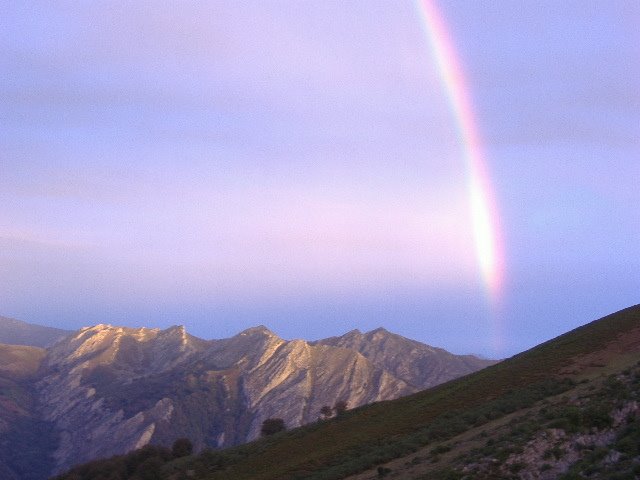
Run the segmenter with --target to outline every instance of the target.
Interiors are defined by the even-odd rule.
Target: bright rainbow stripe
[[[461,140],[466,165],[470,207],[476,252],[481,278],[491,302],[495,305],[500,301],[504,276],[504,258],[500,236],[499,216],[487,167],[483,155],[481,141],[475,121],[471,100],[468,93],[469,89],[466,85],[464,73],[449,35],[444,21],[433,0],[416,0],[417,8],[445,90],[456,121],[459,136]]]

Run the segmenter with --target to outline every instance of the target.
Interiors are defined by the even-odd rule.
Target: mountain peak
[[[96,331],[109,330],[113,328],[114,328],[114,326],[110,324],[102,323],[94,325],[83,327],[78,330],[79,331],[89,331],[91,330]]]
[[[264,325],[258,325],[260,326],[251,327],[240,332],[237,336],[253,336],[260,335],[264,336],[275,337],[276,335]]]
[[[354,329],[350,331],[341,336],[343,337],[341,338],[345,338],[357,336],[361,336],[362,334],[362,332],[358,329]]]
[[[400,337],[393,333],[382,327],[379,327],[375,329],[368,332],[364,335],[364,338],[372,342],[376,342],[393,337],[404,340],[411,341],[404,337]]]
[[[186,329],[184,325],[172,325],[164,330],[165,333],[177,333],[181,335],[187,334],[186,333]]]
[[[383,327],[379,327],[367,333],[371,334],[388,334],[392,333],[390,332]]]
[[[83,337],[88,331],[95,335],[108,335],[112,334],[118,336],[132,336],[140,339],[147,338],[152,338],[162,331],[158,328],[138,327],[126,327],[103,323],[91,326],[83,327],[77,331],[75,336],[76,338]]]

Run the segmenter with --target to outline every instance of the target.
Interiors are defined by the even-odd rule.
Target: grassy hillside
[[[435,479],[554,479],[566,480],[587,479],[635,479],[640,475],[640,428],[638,399],[640,399],[640,363],[636,363],[612,374],[583,379],[574,386],[558,395],[548,397],[527,408],[518,409],[512,413],[467,430],[444,441],[438,442],[347,478],[351,480],[367,480],[375,478],[428,480]]]
[[[387,472],[385,462],[436,449],[435,455],[445,454],[453,448],[447,442],[479,429],[495,429],[510,416],[530,411],[549,399],[560,398],[586,385],[600,391],[593,382],[602,381],[601,376],[628,369],[640,360],[640,306],[634,306],[591,323],[479,372],[420,393],[394,401],[382,402],[347,412],[338,419],[318,423],[235,448],[222,451],[206,451],[199,455],[170,461],[158,460],[156,466],[161,478],[184,478],[277,480],[294,479],[340,479],[369,470],[375,477],[394,476],[393,471]],[[119,466],[128,461],[129,466],[119,478],[133,478],[137,467],[130,457],[122,457],[81,467],[60,479],[96,479],[104,471],[123,472]],[[450,471],[442,464],[426,478],[460,478],[453,462]],[[396,478],[421,478],[413,476]]]

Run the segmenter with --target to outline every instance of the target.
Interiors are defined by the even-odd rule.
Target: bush
[[[320,413],[322,416],[322,417],[326,419],[331,417],[333,414],[333,410],[330,406],[326,405],[320,409]]]
[[[156,480],[160,479],[161,469],[163,465],[163,461],[158,457],[153,456],[148,458],[141,463],[139,465],[135,472],[135,476],[143,480]]]
[[[443,445],[445,444],[437,446],[432,449],[431,449],[430,453],[435,455],[445,453],[450,451],[451,447],[448,445]]]
[[[179,438],[173,443],[172,450],[172,454],[174,458],[178,458],[188,456],[193,453],[193,446],[191,441],[187,438]]]
[[[348,403],[344,400],[340,400],[335,404],[334,409],[336,415],[338,416],[342,414],[346,411],[348,407]]]
[[[377,469],[377,471],[378,477],[382,478],[391,472],[391,469],[381,466],[380,465]]]
[[[264,421],[262,425],[261,432],[262,436],[269,436],[285,430],[286,428],[283,418],[269,418]]]

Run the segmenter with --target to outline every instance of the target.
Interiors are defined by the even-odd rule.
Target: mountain
[[[440,348],[432,347],[387,331],[383,328],[379,328],[364,334],[358,330],[354,330],[340,337],[332,337],[315,343],[319,345],[327,345],[357,351],[371,362],[381,367],[417,390],[428,388],[461,376],[461,372],[469,373],[496,362],[483,360],[476,356],[470,355],[454,355]]]
[[[50,458],[55,440],[52,427],[41,419],[37,410],[37,396],[33,384],[46,353],[44,349],[27,346],[5,345],[0,344],[0,477],[4,480],[36,480],[45,477],[54,466]]]
[[[72,333],[71,331],[32,324],[13,319],[0,316],[0,343],[4,344],[19,345],[24,345],[40,347],[46,347],[51,345],[57,341]]]
[[[323,407],[343,402],[352,407],[411,394],[427,386],[480,369],[495,362],[466,356],[462,357],[404,338],[381,329],[363,334],[351,332],[343,336],[312,342],[282,339],[263,326],[248,329],[231,338],[206,341],[189,335],[181,325],[166,329],[132,328],[99,325],[84,328],[62,339],[41,353],[31,375],[22,382],[35,404],[30,415],[50,431],[48,447],[41,452],[53,466],[52,472],[62,471],[78,463],[107,455],[120,454],[149,444],[170,445],[179,437],[189,437],[197,450],[237,445],[258,438],[263,421],[269,418],[282,418],[289,428],[318,421]]]
[[[338,417],[284,432],[240,446],[172,460],[171,452],[148,447],[130,454],[77,467],[58,480],[94,480],[105,472],[113,472],[113,480],[133,478],[147,470],[160,479],[194,478],[250,480],[413,479],[610,479],[637,478],[640,473],[640,309],[638,305],[597,320],[504,361],[472,374],[396,400],[379,402],[348,411]]]

